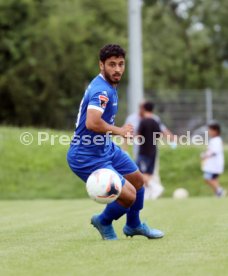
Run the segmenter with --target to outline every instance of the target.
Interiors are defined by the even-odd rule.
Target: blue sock
[[[136,199],[134,203],[130,208],[130,209],[127,214],[127,225],[130,227],[134,228],[138,227],[141,223],[139,216],[139,213],[142,208],[143,210],[144,196],[144,187],[143,187],[138,190],[136,195]]]
[[[104,225],[109,225],[111,224],[113,220],[117,220],[118,219],[123,215],[128,212],[129,208],[126,208],[122,206],[116,201],[113,202],[107,205],[103,212],[99,216],[101,224]]]

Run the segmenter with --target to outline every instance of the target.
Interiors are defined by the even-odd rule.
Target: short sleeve
[[[154,114],[153,117],[153,118],[159,125],[161,133],[162,132],[166,130],[167,128],[162,122],[159,116]]]
[[[87,109],[93,109],[98,110],[103,113],[105,111],[108,101],[109,103],[109,98],[107,92],[105,91],[103,92],[98,92],[93,95],[89,101],[89,103]]]

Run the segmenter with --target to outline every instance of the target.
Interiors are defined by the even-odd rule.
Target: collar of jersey
[[[103,76],[100,72],[100,74],[98,76],[106,83],[114,90],[116,91],[117,89],[110,84]]]

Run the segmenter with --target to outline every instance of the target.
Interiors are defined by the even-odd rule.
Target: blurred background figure
[[[212,188],[214,192],[217,197],[222,197],[226,195],[226,191],[221,186],[219,182],[219,177],[224,171],[224,157],[223,142],[221,136],[221,128],[219,123],[217,122],[211,122],[208,126],[208,132],[210,139],[208,146],[207,151],[201,154],[202,162],[202,169],[204,173],[204,179],[207,184]]]
[[[141,121],[144,117],[145,111],[145,106],[150,106],[150,117],[154,120],[156,121],[159,126],[159,128],[164,137],[169,137],[169,140],[172,141],[174,140],[174,137],[172,133],[161,120],[159,116],[153,113],[155,104],[152,102],[144,100],[139,106],[139,110],[138,113],[133,113],[129,115],[126,119],[125,124],[132,124],[134,128],[134,135],[138,135],[138,129]],[[162,185],[160,176],[159,171],[159,154],[157,150],[154,166],[153,173],[153,177],[151,177],[150,181],[147,186],[145,194],[145,199],[156,199],[160,196],[161,196],[164,190],[164,186]],[[135,144],[133,146],[133,157],[136,161],[138,158],[139,146]],[[127,151],[129,146],[125,143],[123,147]],[[170,145],[175,149],[176,145],[173,141]],[[152,145],[152,141],[151,139],[151,143]]]
[[[138,156],[136,162],[141,172],[143,173],[145,186],[145,199],[153,198],[155,194],[161,195],[164,189],[161,185],[154,185],[151,181],[153,176],[157,151],[157,138],[159,138],[161,133],[161,129],[157,121],[153,117],[152,111],[154,106],[152,102],[146,102],[141,106],[140,113],[141,120],[138,127],[137,134],[144,137],[143,143],[139,145]]]

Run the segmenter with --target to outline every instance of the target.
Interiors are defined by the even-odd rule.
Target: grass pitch
[[[19,276],[42,275],[160,275],[201,275],[228,275],[228,202],[227,198],[222,199],[210,198],[193,198],[185,200],[162,199],[154,202],[146,202],[142,215],[142,219],[151,225],[165,231],[166,237],[160,240],[149,240],[143,237],[126,238],[122,233],[122,228],[124,224],[124,218],[114,223],[120,241],[102,241],[98,233],[89,223],[91,215],[102,210],[103,206],[88,200],[45,200],[23,201],[0,201],[0,275],[15,275]]]

